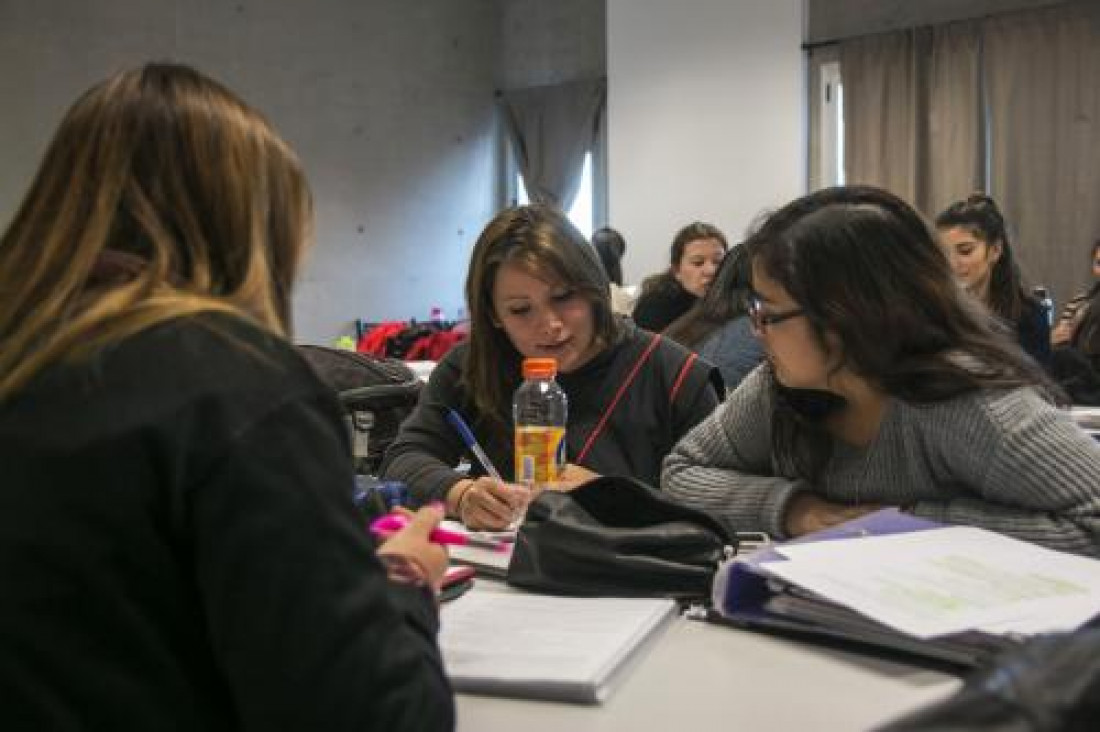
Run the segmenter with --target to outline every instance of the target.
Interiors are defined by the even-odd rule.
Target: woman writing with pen
[[[721,383],[714,369],[677,344],[637,328],[612,313],[607,279],[590,245],[558,210],[535,204],[504,210],[489,223],[475,245],[465,286],[472,324],[469,341],[451,351],[436,367],[418,405],[387,452],[382,469],[384,477],[405,481],[415,503],[444,500],[448,514],[475,528],[504,528],[529,497],[525,488],[512,483],[513,457],[512,396],[520,381],[523,358],[554,358],[558,365],[558,380],[569,399],[569,417],[566,434],[568,464],[558,488],[568,489],[598,475],[632,476],[656,487],[663,458],[683,434],[716,408]],[[488,477],[480,460],[472,459],[470,475],[455,470],[462,457],[473,458],[464,438],[446,419],[451,409],[462,415],[503,480]]]

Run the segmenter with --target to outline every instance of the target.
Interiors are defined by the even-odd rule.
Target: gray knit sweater
[[[1100,556],[1100,445],[1078,428],[1067,413],[1043,401],[1033,389],[990,390],[922,406],[891,399],[877,438],[867,448],[855,448],[835,440],[832,458],[817,485],[775,475],[769,453],[773,396],[771,371],[764,365],[751,373],[725,403],[687,435],[664,461],[662,484],[666,491],[686,503],[712,513],[735,531],[761,531],[784,538],[783,521],[787,504],[796,492],[811,490],[827,499],[842,503],[874,502],[902,507],[919,516],[950,523],[982,527],[1065,551]]]

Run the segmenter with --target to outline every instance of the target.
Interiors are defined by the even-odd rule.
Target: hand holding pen
[[[509,528],[521,514],[529,498],[529,493],[525,487],[505,482],[466,423],[453,408],[446,415],[447,420],[486,472],[486,476],[458,481],[450,490],[453,500],[452,513],[469,528],[498,530]]]

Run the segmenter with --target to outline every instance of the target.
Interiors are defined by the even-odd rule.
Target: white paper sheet
[[[439,640],[446,667],[457,690],[462,691],[591,702],[600,701],[606,695],[608,678],[636,647],[676,610],[674,601],[663,599],[581,598],[502,593],[470,594],[443,607]]]
[[[449,546],[448,550],[452,560],[475,567],[487,576],[504,577],[511,560],[516,531],[482,532],[467,530],[464,525],[459,522],[451,520],[444,520],[441,524],[442,528],[495,540],[504,540],[510,543],[508,551],[496,551],[486,548],[463,546]]]
[[[810,591],[911,635],[926,638],[967,630],[1028,634],[1073,630],[1100,612],[1100,561],[1059,552],[972,527],[949,527],[911,533],[781,546],[776,549],[790,560],[765,564],[768,572],[791,584]]]

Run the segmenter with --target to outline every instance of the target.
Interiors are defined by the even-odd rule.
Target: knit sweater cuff
[[[762,508],[761,520],[765,531],[771,536],[782,539],[788,538],[785,528],[785,522],[788,505],[797,494],[810,490],[809,484],[802,480],[797,480],[793,482],[774,486]]]

